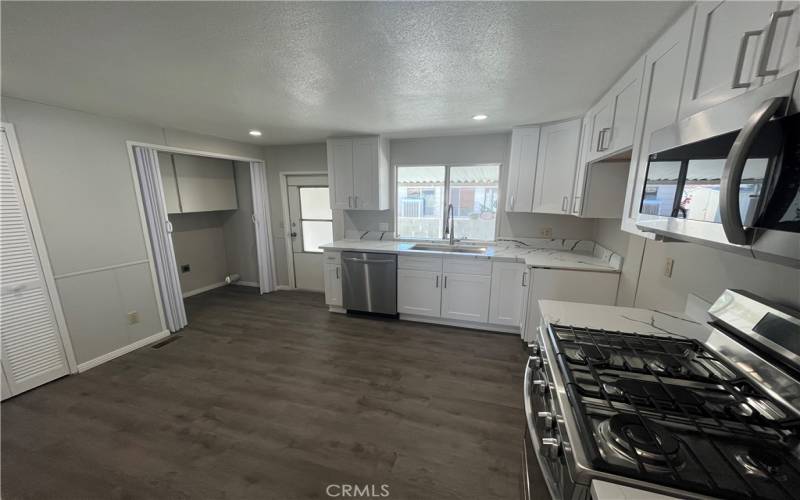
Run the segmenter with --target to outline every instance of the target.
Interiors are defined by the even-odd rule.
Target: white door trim
[[[279,172],[280,180],[281,197],[282,209],[283,233],[287,255],[287,261],[289,284],[290,289],[296,289],[296,281],[294,271],[294,259],[291,236],[291,227],[288,194],[288,177],[301,176],[316,176],[323,175],[328,176],[328,171],[289,171],[289,172]],[[330,187],[330,179],[328,179],[328,184]]]
[[[6,134],[14,167],[16,171],[24,206],[27,213],[44,278],[48,294],[54,313],[70,373],[78,373],[77,363],[57,289],[45,241],[38,217],[34,199],[30,187],[15,130],[13,124],[2,122],[0,126],[0,130]]]

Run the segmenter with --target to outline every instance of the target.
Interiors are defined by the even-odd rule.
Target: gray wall
[[[250,177],[250,167],[248,163],[235,162],[236,181],[239,209],[229,213],[223,224],[223,233],[228,274],[235,273],[241,275],[241,281],[253,285],[258,285],[259,278],[258,271],[258,259],[254,226],[252,222],[253,204]]]
[[[182,292],[187,293],[224,282],[225,277],[229,274],[226,250],[226,242],[223,226],[233,213],[229,211],[174,214],[168,216],[173,225],[172,237]],[[180,270],[182,265],[190,265],[190,271],[185,273]]]
[[[765,298],[796,308],[800,308],[800,270],[748,258],[694,244],[675,242],[668,243],[649,240],[619,230],[619,220],[598,222],[595,234],[598,242],[617,251],[624,249],[625,258],[617,304],[622,305],[680,311],[684,310],[687,294],[692,293],[709,302],[713,302],[725,288],[745,289]],[[672,278],[663,276],[667,257],[674,259]]]
[[[76,357],[79,363],[88,361],[160,332],[162,328],[144,240],[126,143],[130,140],[262,158],[260,147],[96,115],[11,98],[2,97],[2,120],[15,126],[38,215],[40,220]],[[139,314],[139,323],[128,326],[126,314],[135,309]]]

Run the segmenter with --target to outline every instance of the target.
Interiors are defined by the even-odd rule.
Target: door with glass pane
[[[290,278],[296,288],[320,291],[324,290],[323,262],[322,251],[319,246],[333,241],[332,214],[330,206],[329,189],[326,175],[298,175],[287,177],[287,195],[290,227],[288,232],[291,239],[291,255]]]

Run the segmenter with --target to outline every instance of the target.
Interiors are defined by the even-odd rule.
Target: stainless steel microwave
[[[653,133],[649,158],[636,226],[644,231],[655,233],[665,240],[688,241],[800,268],[800,108],[800,87],[796,72]]]

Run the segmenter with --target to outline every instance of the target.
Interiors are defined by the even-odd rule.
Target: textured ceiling
[[[394,137],[501,130],[516,125],[576,116],[584,112],[686,6],[685,2],[320,3],[182,2],[36,3],[2,1],[2,91],[6,95],[250,142],[277,144],[317,141],[336,133],[386,133]],[[478,112],[488,114],[490,119],[476,123],[470,117]],[[251,127],[264,131],[260,140],[247,135]]]

